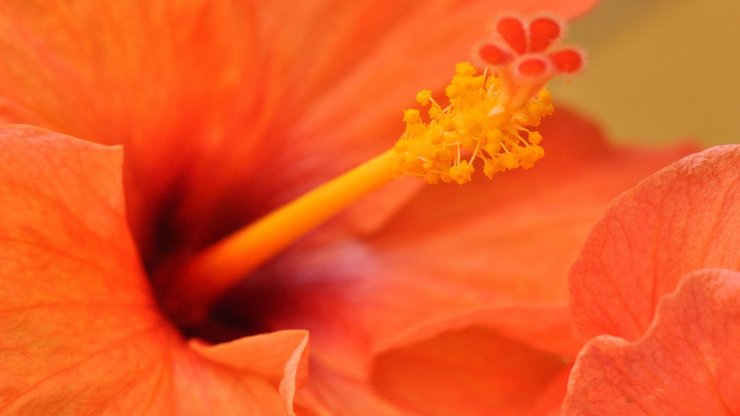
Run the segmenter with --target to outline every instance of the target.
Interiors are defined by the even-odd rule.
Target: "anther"
[[[480,74],[470,63],[461,63],[456,66],[456,74],[445,90],[448,105],[443,108],[433,99],[429,90],[423,90],[417,94],[417,102],[427,110],[425,116],[417,109],[405,110],[403,119],[406,124],[405,130],[395,146],[396,158],[394,169],[398,175],[408,174],[420,177],[433,184],[440,182],[452,182],[463,184],[472,180],[477,165],[482,166],[484,175],[491,177],[498,172],[518,168],[530,168],[545,152],[539,145],[541,136],[532,132],[527,128],[538,125],[541,118],[553,112],[549,94],[543,89],[522,98],[521,104],[514,107],[511,103],[512,97],[504,93],[501,80],[489,71]],[[529,57],[520,63],[522,71],[535,72],[549,70],[551,65],[548,60]]]

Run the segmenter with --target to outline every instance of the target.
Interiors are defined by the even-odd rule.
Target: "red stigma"
[[[578,49],[569,47],[552,50],[554,45],[561,37],[564,32],[564,24],[557,19],[545,16],[539,16],[528,20],[512,16],[506,16],[499,19],[495,26],[497,39],[492,42],[486,42],[478,50],[479,57],[482,62],[495,68],[501,68],[501,72],[513,73],[519,76],[528,77],[540,77],[552,68],[552,75],[560,73],[575,73],[583,67],[585,61],[583,53]]]

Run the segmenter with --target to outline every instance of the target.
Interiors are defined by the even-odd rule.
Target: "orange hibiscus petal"
[[[637,414],[654,416],[665,415],[680,416],[737,414],[740,409],[740,321],[740,273],[728,270],[714,269],[697,271],[685,277],[674,293],[661,298],[654,319],[644,336],[632,342],[612,336],[600,336],[593,339],[579,356],[571,377],[568,395],[562,415],[573,416],[587,415],[616,416]]]
[[[413,413],[379,395],[370,383],[364,379],[360,379],[328,369],[319,362],[311,362],[310,383],[306,388],[299,391],[297,399],[298,409],[305,409],[305,414],[325,416],[340,415],[368,415],[391,416],[407,416]]]
[[[685,158],[653,175],[613,202],[602,219],[595,227],[571,272],[571,303],[577,331],[586,339],[601,334],[610,334],[634,340],[643,334],[652,321],[655,306],[663,295],[672,291],[682,276],[696,269],[716,267],[740,270],[740,239],[740,216],[737,212],[740,201],[740,145],[728,145],[713,148]]]
[[[402,348],[432,338],[438,334],[455,330],[463,330],[472,326],[485,327],[493,330],[503,337],[530,348],[561,357],[574,357],[583,345],[572,336],[569,325],[570,320],[566,303],[560,304],[536,305],[520,305],[490,306],[473,309],[440,319],[424,322],[400,332],[375,348],[375,353],[382,353],[386,351]]]
[[[5,127],[0,132],[0,216],[2,220],[0,228],[0,334],[0,409],[7,413],[52,413],[81,411],[84,401],[90,401],[89,409],[105,408],[105,401],[117,396],[146,398],[145,388],[155,388],[155,380],[142,375],[162,370],[161,355],[148,355],[151,338],[167,339],[165,323],[156,314],[126,229],[120,183],[121,150],[91,145],[30,127]],[[125,358],[132,355],[142,357],[137,363]],[[129,366],[118,366],[121,361],[127,361]]]
[[[561,357],[538,350],[504,336],[493,329],[482,326],[472,326],[457,330],[445,331],[425,340],[380,354],[374,361],[372,382],[378,394],[404,407],[425,415],[526,415],[563,370],[570,367]],[[565,380],[560,378],[564,389]]]
[[[221,414],[288,414],[277,388],[281,374],[283,395],[288,402],[293,393],[295,375],[299,370],[305,338],[297,339],[296,333],[279,333],[237,341],[252,356],[229,361],[217,360],[218,352],[231,346],[192,352],[158,311],[149,283],[142,271],[126,223],[121,185],[122,149],[98,146],[36,128],[6,125],[0,131],[0,309],[0,414],[117,414],[170,413],[199,415],[214,412]]]
[[[364,407],[375,409],[371,414],[456,414],[539,415],[558,409],[564,396],[570,363],[580,347],[571,335],[566,305],[550,307],[508,307],[480,309],[418,327],[400,334],[381,351],[374,353],[367,374],[352,373],[352,368],[356,363],[348,363],[338,369],[336,359],[328,361],[324,355],[313,356],[309,398],[319,398],[321,405],[307,401],[308,408],[327,407],[329,414],[357,414]],[[301,397],[306,401],[305,390]]]
[[[237,369],[244,370],[252,374],[261,376],[278,386],[287,408],[292,409],[296,388],[304,383],[307,376],[308,368],[307,356],[308,352],[308,332],[299,330],[288,330],[269,334],[265,334],[242,338],[226,343],[209,346],[196,340],[190,342],[190,347],[207,359]],[[275,364],[285,363],[284,367]]]

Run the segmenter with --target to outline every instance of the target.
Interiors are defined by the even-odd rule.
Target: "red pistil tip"
[[[539,17],[532,20],[529,25],[529,51],[534,52],[543,52],[556,42],[559,39],[563,32],[563,24],[558,20],[548,17]]]
[[[503,47],[498,45],[489,43],[481,46],[479,52],[480,58],[486,63],[490,65],[501,66],[507,64],[513,60],[513,54]]]
[[[513,73],[517,76],[522,78],[526,77],[532,79],[551,78],[554,66],[548,56],[544,55],[526,55],[517,59],[513,66]]]
[[[500,18],[496,24],[496,29],[499,35],[517,55],[526,53],[528,48],[527,45],[528,34],[523,21],[519,18],[510,16]]]
[[[549,16],[538,15],[529,19],[525,19],[517,16],[504,16],[498,19],[494,25],[495,31],[491,39],[480,43],[477,51],[478,61],[489,67],[502,81],[505,93],[516,98],[514,105],[521,104],[521,100],[532,96],[540,89],[555,75],[576,73],[583,68],[585,61],[584,54],[580,48],[556,46],[565,31],[565,24],[559,19]]]
[[[584,53],[578,49],[572,48],[565,48],[549,54],[549,58],[556,70],[560,73],[574,73],[579,71],[584,65]]]
[[[547,16],[539,16],[528,20],[513,16],[500,17],[495,26],[496,33],[493,40],[482,44],[479,49],[479,57],[484,63],[495,67],[510,64],[517,57],[524,58],[537,54],[544,54],[558,73],[572,73],[581,69],[584,62],[582,51],[576,48],[568,47],[553,48],[564,32],[565,24],[558,19]]]

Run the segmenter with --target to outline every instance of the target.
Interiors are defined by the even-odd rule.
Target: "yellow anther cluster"
[[[466,183],[471,180],[476,166],[482,165],[483,173],[490,178],[498,172],[518,168],[529,168],[545,154],[539,144],[543,137],[538,132],[527,129],[539,124],[542,117],[551,114],[553,110],[549,93],[543,89],[518,108],[509,108],[501,89],[501,80],[490,74],[477,75],[476,69],[470,63],[461,63],[456,66],[456,74],[445,90],[448,103],[444,107],[434,100],[430,90],[423,90],[417,94],[417,102],[426,109],[426,115],[416,109],[409,109],[404,112],[405,131],[394,147],[397,156],[395,168],[398,174],[409,174],[425,178],[429,183],[448,182]]]

